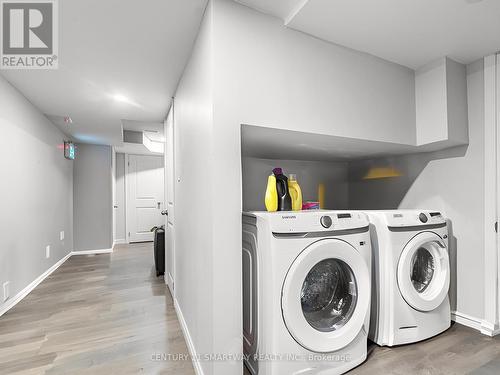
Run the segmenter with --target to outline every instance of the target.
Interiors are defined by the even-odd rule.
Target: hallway
[[[161,278],[156,278],[153,269],[152,244],[148,244],[118,245],[112,254],[73,256],[17,305],[0,318],[0,374],[112,374],[153,373],[187,375],[195,374],[190,360],[182,361],[152,360],[154,353],[160,358],[165,353],[188,354],[187,349],[168,289]]]

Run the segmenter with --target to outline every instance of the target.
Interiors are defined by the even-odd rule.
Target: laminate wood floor
[[[500,336],[491,338],[481,334],[477,331],[458,324],[453,324],[451,328],[440,335],[419,343],[391,348],[378,346],[370,342],[368,349],[368,358],[362,365],[348,372],[348,375],[480,375],[500,375]],[[244,375],[251,375],[245,367]]]
[[[459,324],[454,324],[447,331],[433,338],[418,343],[391,348],[378,346],[370,343],[368,358],[361,366],[349,372],[349,375],[367,375],[380,374],[403,375],[462,375],[466,374],[475,375],[500,375],[500,337],[493,338],[483,335],[477,331]]]
[[[152,244],[119,245],[113,254],[72,257],[10,311],[0,318],[0,374],[167,374],[190,375],[194,374],[183,335],[174,310],[172,299],[161,277],[156,279],[153,268]],[[456,375],[460,374],[481,375],[500,375],[500,337],[490,338],[464,326],[454,324],[448,331],[436,337],[420,343],[392,348],[384,348],[370,344],[367,362],[348,373],[354,375],[376,375],[380,374],[401,375]],[[187,360],[174,361],[164,357],[167,353],[184,355]]]
[[[189,360],[175,361],[166,359],[164,353],[187,354],[188,350],[174,309],[172,299],[161,277],[157,279],[154,273],[152,244],[119,245],[112,254],[73,256],[12,309],[0,318],[0,374],[168,374],[191,375],[195,373]]]

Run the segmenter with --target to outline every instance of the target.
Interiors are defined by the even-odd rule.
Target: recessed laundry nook
[[[449,341],[481,339],[481,334],[495,335],[479,317],[488,296],[476,292],[486,290],[484,274],[473,270],[485,269],[484,260],[468,250],[476,247],[473,237],[465,238],[460,233],[486,230],[479,225],[486,214],[485,201],[482,197],[486,181],[484,171],[477,167],[487,159],[487,131],[482,121],[486,102],[474,99],[485,94],[485,75],[479,73],[481,66],[477,63],[457,78],[463,91],[459,96],[467,111],[453,114],[443,105],[444,116],[429,113],[424,105],[416,108],[416,115],[455,119],[454,125],[444,121],[446,138],[422,144],[383,141],[245,124],[241,125],[242,246],[243,306],[243,344],[245,356],[245,374],[293,373],[313,369],[338,374],[350,370],[354,373],[371,373],[383,362],[386,373],[415,370],[429,361],[425,347],[442,344],[451,345],[441,353],[446,356],[459,352]],[[283,193],[279,179],[284,174],[300,184],[301,209],[281,208],[283,196],[288,194],[293,204],[295,194],[288,179],[289,191]],[[260,359],[260,353],[292,353],[296,362]],[[435,365],[438,372],[454,373],[467,366],[460,362],[456,368],[444,361]],[[417,349],[424,356],[409,363],[400,360],[399,355]],[[269,191],[268,178],[277,188],[278,203],[274,206],[268,202]],[[333,362],[322,360],[300,360],[312,354],[334,358]],[[482,367],[476,364],[470,364],[470,371]],[[320,210],[309,209],[309,204],[316,204]],[[359,269],[364,257],[365,271]]]

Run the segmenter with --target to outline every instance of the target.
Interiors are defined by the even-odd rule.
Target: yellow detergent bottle
[[[321,182],[318,186],[318,200],[320,209],[324,209],[325,207],[325,185],[322,183]]]
[[[268,181],[265,196],[265,204],[267,211],[272,212],[277,211],[278,205],[278,200],[276,183],[276,179],[274,175],[273,174],[268,177]]]
[[[292,201],[292,210],[295,211],[300,211],[302,208],[302,193],[295,174],[290,174],[289,176],[288,185],[290,194]]]

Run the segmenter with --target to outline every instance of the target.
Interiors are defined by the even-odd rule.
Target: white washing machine
[[[365,211],[371,223],[371,236],[373,253],[372,284],[372,306],[369,338],[380,346],[391,346],[412,343],[432,337],[448,329],[451,323],[450,306],[448,295],[450,279],[450,268],[448,250],[448,233],[447,222],[440,212],[416,210],[394,210],[392,211]]]
[[[358,365],[366,359],[370,307],[371,249],[369,234],[369,223],[365,214],[358,212],[319,211],[320,210],[292,212],[256,212],[243,214],[243,329],[245,364],[252,374],[269,375],[310,375],[315,374],[328,375],[341,374]]]

